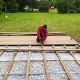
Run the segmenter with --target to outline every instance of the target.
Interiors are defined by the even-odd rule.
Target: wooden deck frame
[[[1,51],[0,54],[0,56],[5,52],[3,51]]]
[[[12,61],[11,61],[9,66],[8,67],[8,68],[5,73],[5,75],[4,75],[2,80],[7,80],[8,77],[10,73],[11,69],[13,66],[14,60],[17,54],[17,51],[15,51],[13,57]]]
[[[68,51],[69,53],[74,59],[77,63],[79,65],[80,65],[80,61],[76,59],[72,51]],[[65,50],[67,48],[65,44],[64,46]],[[78,47],[78,45],[74,46],[77,47]]]
[[[56,53],[56,54],[64,70],[65,71],[68,78],[68,80],[73,80],[71,75],[64,62],[60,57],[58,54],[57,50]]]

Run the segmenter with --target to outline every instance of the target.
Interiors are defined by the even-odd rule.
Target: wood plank
[[[7,80],[7,79],[9,75],[14,62],[14,60],[17,54],[17,51],[14,52],[16,53],[14,53],[12,61],[11,61],[9,66],[8,67],[8,68],[5,73],[2,80]]]
[[[28,60],[26,66],[26,80],[29,80],[30,70],[30,61],[31,51],[29,51],[28,55],[29,53]],[[31,44],[29,47],[31,48]]]
[[[42,52],[43,59],[45,72],[47,80],[51,80],[50,77],[50,73],[48,72],[48,68],[46,59],[44,55],[44,52]]]
[[[51,48],[47,49],[37,48],[38,49],[31,48],[23,49],[15,48],[17,49],[9,48],[11,49],[3,48],[5,49],[0,49],[0,50],[5,51],[3,50],[8,51],[16,51],[14,50],[19,51],[80,51],[80,49],[51,49],[53,48],[49,49]]]
[[[5,52],[3,51],[1,51],[0,54],[0,56]]]
[[[64,62],[60,57],[58,54],[57,50],[56,52],[56,56],[57,55],[62,66],[64,70],[65,71],[68,78],[68,80],[73,80],[72,76],[71,75]]]

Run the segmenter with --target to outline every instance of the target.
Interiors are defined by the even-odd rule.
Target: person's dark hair
[[[46,24],[42,26],[44,27],[42,28],[47,29],[47,25]]]

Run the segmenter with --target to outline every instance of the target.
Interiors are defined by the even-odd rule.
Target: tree
[[[50,3],[49,1],[39,1],[38,6],[40,12],[48,12],[49,11]]]
[[[28,4],[29,8],[28,6],[28,11],[33,11],[34,8],[36,8],[37,2],[37,0],[28,0]]]
[[[17,0],[4,0],[6,7],[7,11],[10,12],[17,12],[18,10],[19,5],[18,4],[16,1]]]
[[[0,0],[0,15],[2,12],[2,8],[4,3],[3,0]]]

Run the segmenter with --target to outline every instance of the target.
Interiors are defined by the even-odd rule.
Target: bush
[[[40,1],[38,5],[39,11],[42,12],[48,12],[49,11],[49,7],[50,5],[49,1]]]
[[[80,13],[80,8],[77,8],[76,11],[78,13]]]

